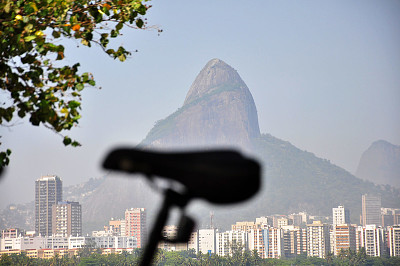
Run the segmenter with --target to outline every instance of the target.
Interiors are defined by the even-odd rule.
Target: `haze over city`
[[[181,106],[192,82],[206,62],[213,58],[220,58],[236,69],[252,93],[258,112],[260,130],[291,143],[354,173],[361,155],[373,141],[384,139],[396,145],[400,145],[400,75],[400,20],[400,3],[396,1],[381,1],[290,2],[258,1],[246,4],[229,1],[184,3],[177,1],[156,1],[151,2],[153,6],[149,11],[148,23],[163,28],[159,37],[156,31],[138,31],[126,28],[121,41],[129,50],[140,50],[124,63],[113,61],[95,47],[88,49],[74,42],[68,42],[66,56],[69,63],[80,62],[82,71],[92,72],[101,90],[90,89],[83,93],[82,118],[79,127],[73,129],[70,134],[84,145],[79,148],[65,148],[60,137],[43,127],[34,128],[26,121],[14,120],[15,126],[2,129],[2,144],[13,151],[9,168],[0,180],[0,208],[12,203],[23,203],[34,199],[34,180],[45,174],[56,174],[62,178],[66,186],[83,182],[93,177],[100,177],[106,174],[99,166],[110,147],[123,144],[134,146],[144,138],[157,120],[164,118]]]

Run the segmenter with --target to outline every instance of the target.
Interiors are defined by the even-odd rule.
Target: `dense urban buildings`
[[[37,234],[43,236],[48,236],[53,234],[52,226],[53,219],[52,218],[52,206],[62,200],[62,182],[61,178],[55,175],[48,176],[43,176],[35,181],[35,230]]]
[[[294,213],[287,215],[278,214],[269,216],[259,217],[252,221],[238,221],[231,226],[231,230],[221,231],[211,225],[209,229],[201,228],[193,232],[188,243],[160,242],[158,247],[168,251],[193,250],[194,253],[211,254],[222,256],[233,256],[235,252],[247,250],[252,252],[256,252],[261,259],[276,258],[291,258],[302,254],[311,257],[327,258],[331,254],[339,256],[348,250],[357,251],[364,250],[367,256],[400,256],[400,226],[399,221],[400,209],[390,208],[381,208],[380,197],[363,195],[362,200],[363,215],[361,222],[376,222],[372,224],[360,225],[350,223],[350,212],[342,205],[332,208],[332,216],[328,217],[309,215],[305,212]],[[92,231],[91,236],[82,236],[82,206],[77,202],[57,200],[62,198],[62,183],[60,178],[56,176],[45,176],[36,181],[36,202],[35,206],[42,224],[38,223],[38,231],[26,231],[15,228],[3,229],[0,241],[0,254],[17,254],[23,252],[31,257],[50,258],[54,256],[77,255],[79,249],[89,245],[103,254],[121,253],[125,251],[132,252],[136,248],[144,248],[147,234],[146,208],[132,208],[125,210],[124,219],[110,219],[101,231]],[[176,225],[169,225],[164,227],[162,234],[165,238],[174,239],[179,229]],[[47,222],[50,216],[52,222],[50,235]]]

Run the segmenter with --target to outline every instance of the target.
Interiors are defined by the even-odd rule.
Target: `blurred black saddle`
[[[259,163],[252,159],[246,158],[236,151],[229,150],[192,151],[170,152],[159,152],[142,150],[134,148],[119,148],[110,152],[107,156],[103,164],[104,169],[117,170],[129,173],[139,173],[149,176],[158,176],[163,177],[177,181],[186,187],[186,195],[192,198],[202,198],[214,203],[222,204],[239,202],[248,199],[258,191],[260,187],[260,167]]]

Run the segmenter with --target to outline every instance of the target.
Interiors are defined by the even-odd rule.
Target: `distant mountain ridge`
[[[379,140],[372,143],[370,147],[362,154],[356,173],[357,177],[379,184],[386,184],[400,188],[400,146],[392,144],[387,141],[383,140]]]

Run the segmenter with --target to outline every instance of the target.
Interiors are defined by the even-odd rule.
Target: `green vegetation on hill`
[[[372,182],[364,181],[352,175],[348,172],[324,159],[318,158],[312,153],[300,150],[288,142],[280,140],[268,134],[263,134],[260,138],[254,140],[254,146],[264,165],[264,173],[266,197],[261,200],[271,207],[271,212],[279,212],[283,213],[294,212],[305,210],[311,213],[321,215],[331,215],[331,208],[342,204],[351,210],[352,218],[352,222],[357,223],[361,210],[361,195],[367,193],[382,195],[382,205],[386,207],[394,207],[400,205],[400,191],[392,187],[375,185]]]

